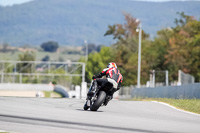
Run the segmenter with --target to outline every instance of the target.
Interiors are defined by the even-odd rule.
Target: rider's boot
[[[108,95],[105,100],[104,102],[104,106],[106,106],[111,99],[112,101],[113,95]]]
[[[108,94],[104,102],[105,107],[111,99],[112,100],[114,92],[116,91],[113,87],[108,93]]]

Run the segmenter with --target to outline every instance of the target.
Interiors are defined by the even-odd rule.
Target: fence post
[[[183,84],[181,82],[181,70],[178,70],[178,85],[179,85]]]
[[[50,68],[51,70],[50,63],[50,62],[48,62],[48,72],[50,75]]]
[[[82,82],[85,82],[85,63],[83,63],[82,66]]]
[[[166,70],[166,86],[170,85],[169,84],[168,74],[168,70]]]
[[[21,84],[22,82],[22,74],[21,72],[19,76],[20,80],[19,78]]]
[[[155,87],[155,70],[151,71],[153,72],[153,87]]]
[[[2,70],[1,77],[1,83],[5,82],[4,81],[4,72]]]

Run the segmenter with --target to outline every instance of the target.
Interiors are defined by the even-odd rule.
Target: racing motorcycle
[[[96,111],[98,110],[100,106],[106,106],[108,103],[112,98],[112,97],[108,95],[109,91],[112,89],[113,85],[109,83],[107,84],[105,88],[101,88],[101,86],[98,86],[97,82],[94,79],[91,84],[90,90],[93,89],[92,90],[94,91],[90,92],[89,90],[89,92],[87,96],[86,103],[85,103],[83,108],[84,110],[88,110],[90,108],[91,111]]]

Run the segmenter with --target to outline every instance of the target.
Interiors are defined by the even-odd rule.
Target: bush
[[[41,44],[41,48],[45,51],[50,52],[56,52],[59,46],[59,44],[58,43],[53,41],[48,41],[50,42],[46,42]]]

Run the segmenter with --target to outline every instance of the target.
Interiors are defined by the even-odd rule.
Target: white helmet
[[[116,68],[117,68],[117,67],[116,63],[112,62],[110,62],[107,66],[107,68],[114,68],[112,67]]]

